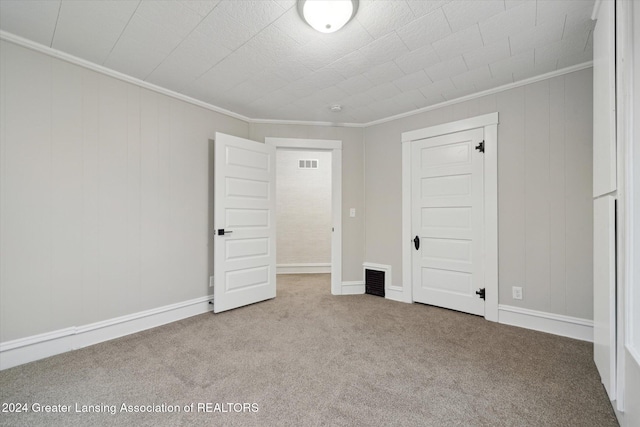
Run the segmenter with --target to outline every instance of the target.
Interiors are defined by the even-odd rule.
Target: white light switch
[[[350,217],[355,217],[356,215],[356,209],[354,208],[350,208]]]

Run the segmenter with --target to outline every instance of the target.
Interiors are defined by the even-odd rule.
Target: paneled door
[[[413,251],[412,264],[413,300],[419,302],[483,316],[485,311],[483,295],[484,289],[483,224],[484,199],[483,182],[483,129],[479,128],[425,139],[412,142],[411,165]]]
[[[216,313],[276,297],[276,239],[275,216],[275,147],[260,143],[216,132],[215,140],[214,183],[214,312]]]

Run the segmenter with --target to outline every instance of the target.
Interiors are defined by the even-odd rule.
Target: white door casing
[[[214,181],[214,313],[243,306],[276,297],[276,236],[275,213],[275,148],[261,143],[216,132],[215,141]]]
[[[476,292],[484,288],[483,227],[483,155],[478,148],[483,140],[483,128],[433,137],[413,142],[411,147],[412,199],[412,227],[415,241],[412,261],[413,271],[413,301],[420,302],[483,316],[485,311],[484,301]]]
[[[484,260],[484,268],[483,277],[486,299],[484,305],[484,316],[486,320],[498,322],[498,316],[498,190],[497,171],[498,139],[497,135],[498,113],[496,112],[470,118],[406,132],[402,133],[402,264],[403,300],[407,302],[413,302],[413,254],[415,250],[413,241],[412,202],[412,175],[411,171],[412,157],[412,146],[414,142],[428,138],[481,128],[484,134],[483,173],[484,198],[483,221],[484,234],[482,251]]]
[[[277,149],[286,149],[324,151],[330,151],[332,155],[331,165],[332,219],[333,230],[331,248],[331,291],[333,295],[339,295],[343,294],[342,272],[342,140],[311,139],[295,138],[265,137],[265,144],[275,147]]]

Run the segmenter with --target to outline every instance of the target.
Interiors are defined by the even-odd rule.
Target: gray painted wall
[[[208,295],[208,141],[217,131],[248,137],[248,124],[3,41],[0,45],[0,198],[0,342],[74,326],[78,326]]]
[[[495,111],[499,111],[499,222],[501,303],[584,318],[592,318],[591,237],[591,70],[586,70],[364,129],[327,126],[248,124],[2,41],[0,69],[0,198],[0,342],[73,326],[82,325],[207,295],[209,268],[210,140],[217,131],[261,141],[268,136],[343,140],[343,281],[361,281],[363,261],[393,265],[395,284],[401,286],[401,132]],[[511,299],[511,286],[524,286],[524,300],[520,303]],[[356,208],[356,218],[349,218],[349,208]]]
[[[592,162],[592,69],[587,69],[506,91],[366,128],[365,139],[366,261],[392,265],[395,285],[402,286],[401,269],[401,133],[492,112],[499,111],[498,139],[499,269],[500,304],[589,319],[593,318],[591,166]],[[511,286],[523,286],[524,299],[520,301],[511,298]]]
[[[332,217],[331,164],[332,156],[330,152],[305,151],[295,151],[278,149],[277,152],[276,179],[277,217],[277,264],[331,263]],[[300,159],[314,159],[318,161],[318,169],[306,169],[297,167]]]
[[[286,125],[274,124],[258,124],[252,123],[250,127],[250,139],[263,142],[266,137],[300,138],[315,139],[330,139],[342,141],[342,162],[343,166],[342,177],[342,221],[343,231],[342,254],[342,281],[357,281],[362,280],[362,264],[364,260],[364,227],[365,223],[364,206],[364,156],[363,129],[327,126]],[[356,218],[349,217],[349,208],[356,208]]]

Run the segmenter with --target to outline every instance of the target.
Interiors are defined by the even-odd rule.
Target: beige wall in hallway
[[[322,152],[278,149],[276,154],[277,242],[277,264],[300,264],[331,263],[332,217],[331,164],[332,156],[331,152]],[[299,168],[299,160],[317,160],[317,169]]]

